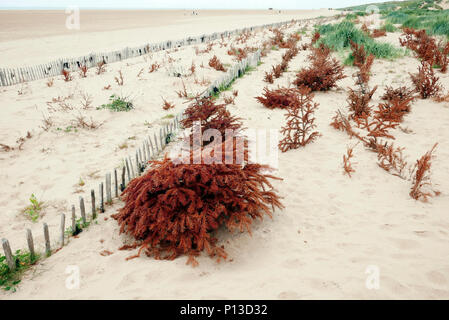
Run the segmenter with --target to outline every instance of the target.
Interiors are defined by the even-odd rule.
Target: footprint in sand
[[[406,250],[415,248],[419,246],[419,242],[413,240],[407,239],[393,238],[389,238],[389,239],[394,245],[400,249]]]
[[[431,271],[426,274],[427,279],[434,284],[439,285],[445,285],[448,283],[446,278],[445,275],[437,271]]]
[[[283,291],[285,292],[281,292],[278,296],[279,299],[283,299],[290,300],[300,299],[301,297],[297,292],[293,291]]]
[[[298,270],[301,267],[305,265],[306,264],[302,262],[298,259],[289,259],[281,263],[282,268]]]

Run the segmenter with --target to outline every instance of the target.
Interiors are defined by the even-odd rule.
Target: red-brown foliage
[[[122,194],[125,205],[113,218],[117,220],[120,226],[120,232],[133,236],[140,247],[137,256],[142,252],[157,259],[167,259],[172,260],[181,255],[188,255],[187,264],[198,265],[195,259],[203,250],[211,257],[216,257],[218,261],[227,257],[226,253],[222,246],[217,245],[218,239],[215,238],[215,231],[224,225],[231,232],[235,230],[251,232],[250,227],[253,219],[262,219],[265,214],[270,217],[275,207],[279,208],[283,207],[269,180],[277,178],[262,172],[269,167],[256,164],[177,164],[167,158],[162,161],[154,161],[150,163],[150,170],[141,176],[133,179]]]
[[[374,29],[371,35],[372,38],[376,38],[386,36],[386,32],[385,30],[375,29]]]
[[[354,120],[359,128],[363,129],[368,131],[368,137],[379,138],[383,137],[386,138],[395,139],[394,136],[389,133],[389,129],[394,129],[400,124],[395,121],[389,121],[376,117],[371,117],[365,114],[363,115],[354,119]]]
[[[152,73],[156,71],[161,67],[160,64],[156,63],[154,63],[150,66],[149,73]]]
[[[191,128],[194,126],[194,122],[199,121],[202,133],[208,129],[215,129],[219,131],[222,137],[226,137],[226,130],[232,130],[233,134],[238,134],[242,127],[242,123],[240,118],[232,116],[226,108],[226,104],[217,105],[211,98],[201,98],[203,99],[198,99],[187,107],[184,113],[185,118],[181,122],[184,128]],[[202,144],[205,146],[213,141],[207,141]],[[191,137],[192,139],[193,132],[192,133]]]
[[[176,91],[176,92],[178,96],[178,97],[183,98],[188,98],[188,95],[185,84],[182,80],[182,86],[183,86],[182,90]]]
[[[353,156],[353,151],[354,147],[349,147],[348,146],[346,155],[343,155],[343,163],[344,173],[351,177],[351,173],[355,172],[355,171],[352,167],[351,159]]]
[[[364,64],[365,64],[366,60],[366,53],[364,49],[364,45],[359,46],[359,45],[351,40],[350,39],[350,44],[352,52],[353,62],[354,66],[359,67]]]
[[[119,74],[118,77],[114,77],[114,79],[119,86],[123,86],[124,82],[124,80],[123,75],[121,70],[119,70]]]
[[[394,143],[388,144],[387,142],[383,143],[381,142],[377,143],[376,141],[371,147],[372,151],[376,152],[378,155],[378,164],[381,168],[390,173],[403,179],[405,179],[405,169],[407,168],[408,164],[403,155],[404,148],[394,147]]]
[[[401,46],[405,46],[413,51],[417,54],[419,58],[427,62],[432,65],[435,61],[435,55],[439,53],[437,53],[438,49],[434,38],[428,36],[425,30],[415,30],[411,28],[403,28],[404,38],[399,39]]]
[[[403,116],[409,112],[411,107],[410,103],[414,98],[409,98],[404,100],[394,99],[388,101],[384,103],[380,103],[377,107],[377,110],[374,111],[376,117],[383,121],[398,122],[402,122]]]
[[[272,66],[272,74],[275,78],[279,78],[282,74],[283,70],[282,71],[283,67],[281,64],[279,64],[275,66]]]
[[[436,64],[441,67],[441,72],[446,73],[449,62],[448,53],[449,55],[449,43],[439,43],[438,45],[435,39],[427,35],[425,30],[416,30],[409,28],[403,28],[404,38],[400,40],[401,45],[406,47],[414,51],[418,56],[422,60],[426,62],[432,66]]]
[[[99,62],[97,64],[96,74],[98,75],[100,75],[105,72],[106,72],[106,63],[103,61]]]
[[[223,99],[226,105],[227,103],[227,105],[231,104],[235,105],[235,98],[232,96],[224,96]]]
[[[318,132],[312,130],[316,127],[315,123],[314,112],[318,107],[318,103],[313,103],[313,95],[308,87],[301,87],[289,96],[290,103],[285,116],[287,121],[285,126],[280,130],[284,137],[279,143],[279,147],[282,152],[285,152],[291,149],[296,149],[313,141],[319,136]]]
[[[195,74],[196,66],[194,62],[192,60],[192,63],[190,69],[191,75]]]
[[[355,76],[357,79],[356,84],[362,86],[367,85],[370,77],[370,70],[374,60],[374,55],[370,54],[367,58],[364,48],[364,45],[359,46],[356,42],[350,41],[350,43],[354,60],[353,65],[359,68],[359,72],[356,73]]]
[[[175,106],[174,104],[167,101],[166,99],[162,98],[163,102],[163,106],[161,107],[165,110],[168,110],[174,108]]]
[[[209,66],[213,68],[218,71],[221,71],[226,72],[226,70],[220,61],[215,54],[209,61]]]
[[[444,43],[446,44],[440,44],[439,47],[439,54],[437,54],[436,59],[436,64],[441,67],[440,71],[444,74],[447,70],[449,63],[449,42]]]
[[[413,199],[417,200],[422,199],[425,203],[428,198],[439,194],[439,192],[433,191],[423,191],[423,188],[431,186],[430,175],[431,162],[434,156],[433,153],[438,144],[436,144],[418,160],[413,168],[413,173],[414,173],[410,195]]]
[[[292,47],[286,51],[282,57],[282,60],[286,62],[288,62],[297,55],[298,51],[297,47]]]
[[[361,29],[361,30],[369,35],[370,33],[370,31],[366,23],[366,22],[362,24]]]
[[[347,100],[349,109],[351,113],[351,118],[356,118],[364,116],[364,115],[369,116],[371,113],[371,108],[369,104],[373,95],[377,89],[376,85],[371,91],[355,90],[349,88],[348,98]]]
[[[227,52],[228,56],[229,55],[235,56],[235,60],[240,61],[247,57],[248,53],[246,52],[251,50],[251,49],[247,47],[243,48],[236,48],[232,46],[231,47]]]
[[[271,41],[272,45],[277,46],[281,48],[285,48],[287,44],[286,43],[284,40],[284,36],[283,32],[278,29],[275,29],[271,31],[274,33],[274,36]]]
[[[407,100],[411,98],[412,100],[410,100],[411,102],[414,98],[414,90],[411,89],[405,86],[395,88],[388,86],[386,87],[385,88],[385,92],[381,98],[383,100],[388,101],[397,100],[402,101]]]
[[[319,40],[321,36],[319,32],[317,30],[313,35],[311,41],[311,45],[313,45]]]
[[[311,66],[303,69],[296,75],[297,77],[294,83],[297,87],[305,86],[309,88],[313,91],[325,91],[337,86],[336,82],[346,77],[343,73],[343,68],[337,60],[330,57],[330,49],[322,45],[318,48],[314,49],[312,54],[308,57],[311,61]]]
[[[88,69],[86,65],[81,65],[79,68],[79,73],[81,77],[86,78],[87,76]]]
[[[62,74],[64,77],[64,81],[67,82],[71,81],[73,79],[70,71],[65,69],[62,70]]]
[[[438,81],[439,79],[435,74],[433,69],[430,64],[423,60],[419,69],[418,73],[414,74],[410,74],[411,80],[415,87],[415,92],[419,93],[420,97],[423,99],[434,96],[438,95],[442,88]]]
[[[269,73],[265,72],[265,74],[264,81],[269,83],[273,83],[274,81],[273,77],[273,73]]]
[[[284,109],[288,108],[290,104],[295,102],[291,100],[296,100],[296,96],[298,89],[294,88],[281,88],[270,90],[265,87],[264,89],[263,96],[256,97],[256,101],[257,100],[266,107],[270,109],[281,108],[279,109]]]

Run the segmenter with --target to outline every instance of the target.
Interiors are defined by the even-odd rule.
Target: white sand
[[[286,208],[275,212],[273,219],[253,224],[253,235],[220,233],[220,237],[231,260],[218,264],[206,256],[200,256],[197,269],[185,265],[186,256],[172,261],[158,261],[144,256],[130,261],[124,261],[132,252],[118,251],[125,238],[119,235],[116,221],[108,217],[123,205],[118,202],[76,239],[71,238],[67,246],[26,273],[15,294],[1,292],[2,298],[49,299],[207,299],[337,299],[422,299],[449,299],[449,236],[448,232],[449,140],[446,128],[449,122],[448,103],[417,100],[401,126],[413,130],[408,134],[394,129],[395,144],[407,148],[404,152],[412,163],[435,143],[439,143],[432,169],[432,181],[442,194],[426,203],[413,200],[408,194],[412,184],[387,173],[377,166],[375,154],[358,145],[354,150],[353,166],[356,171],[351,178],[343,175],[342,159],[347,147],[356,143],[345,134],[334,130],[329,124],[336,110],[346,108],[346,88],[353,85],[354,68],[344,68],[348,77],[339,83],[341,89],[315,95],[320,106],[316,114],[318,130],[323,136],[304,148],[279,154],[279,170],[276,174],[285,180],[275,183]],[[41,221],[49,223],[53,239],[57,239],[60,212],[69,213],[71,204],[77,203],[80,193],[87,197],[92,186],[96,189],[107,170],[119,165],[125,155],[134,153],[144,137],[158,129],[164,115],[179,112],[187,105],[173,92],[181,88],[179,79],[168,76],[163,68],[151,75],[146,71],[154,61],[168,65],[166,52],[109,65],[107,74],[99,76],[90,71],[87,79],[78,79],[66,83],[59,77],[52,88],[47,88],[45,80],[25,84],[23,95],[18,95],[21,85],[0,89],[1,143],[13,145],[16,139],[30,131],[33,137],[24,144],[22,151],[0,152],[2,188],[0,203],[2,210],[1,236],[9,239],[14,249],[25,248],[25,228],[32,228],[38,245],[42,249]],[[284,50],[271,52],[254,71],[235,82],[232,88],[239,91],[235,106],[228,106],[232,113],[245,119],[245,126],[252,128],[280,128],[284,122],[284,111],[266,109],[253,98],[262,93],[264,72],[280,61]],[[408,72],[415,72],[418,62],[411,56],[394,61],[375,60],[370,85],[380,85],[372,104],[378,103],[384,85],[410,85]],[[197,66],[197,78],[216,79],[220,72],[199,66],[215,54],[225,63],[235,63],[217,43],[210,53],[196,56],[194,48],[184,48],[169,54],[179,64],[190,65],[193,59]],[[76,133],[55,130],[67,127],[80,108],[80,91],[93,95],[93,109],[79,111],[88,118],[105,123],[97,130],[78,129]],[[126,114],[94,109],[104,103],[112,93],[134,96],[136,109]],[[32,192],[47,204],[44,217],[35,225],[20,213]],[[301,51],[289,64],[289,71],[268,87],[287,86],[295,77],[295,72],[305,65],[308,52]],[[71,94],[75,96],[67,101],[75,110],[50,112],[46,104],[53,97]],[[67,290],[65,269],[71,265],[80,267],[81,285],[79,289]],[[380,271],[380,290],[368,290],[365,285],[367,266],[376,265]],[[56,125],[47,132],[40,129],[42,112],[51,116]],[[176,110],[162,111],[160,95],[175,103]],[[193,76],[184,80],[189,92],[198,92],[206,87],[193,84]],[[272,34],[266,31],[249,40],[248,46],[258,43]],[[124,72],[125,86],[119,87],[113,79],[119,69]],[[440,75],[444,85],[449,89],[449,75]],[[109,257],[99,255],[105,249],[114,252]],[[137,76],[142,67],[146,69],[140,81]],[[87,183],[82,187],[77,185],[80,177]],[[101,90],[107,84],[112,86],[112,90]],[[126,141],[129,148],[119,148]],[[291,32],[300,28],[296,26],[286,31]]]
[[[321,16],[331,16],[339,12],[328,10],[306,10],[274,12],[270,11],[244,11],[235,13],[228,11],[199,10],[199,15],[193,16],[182,10],[170,10],[162,13],[149,11],[135,12],[136,20],[128,19],[122,22],[121,12],[110,11],[105,17],[103,12],[80,12],[81,23],[79,31],[65,29],[65,20],[68,16],[62,11],[48,15],[33,17],[26,20],[36,21],[25,29],[13,30],[21,39],[13,39],[7,34],[0,38],[0,67],[7,63],[7,66],[32,65],[56,60],[62,57],[75,57],[92,52],[105,52],[148,43],[156,43],[162,41],[183,39],[189,36],[195,37],[204,34],[253,26],[297,19]],[[6,11],[0,11],[0,30],[5,30],[9,25],[24,15],[16,13],[13,17]],[[34,31],[35,27],[40,32]],[[27,36],[27,32],[33,37]],[[55,25],[55,21],[60,23]]]

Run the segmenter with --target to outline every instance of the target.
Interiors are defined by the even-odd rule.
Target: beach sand
[[[103,52],[146,43],[154,43],[162,41],[183,39],[189,36],[197,36],[225,30],[231,30],[258,25],[304,18],[334,15],[336,11],[328,10],[313,10],[281,11],[281,12],[265,10],[255,11],[197,10],[198,15],[192,15],[192,10],[166,10],[154,11],[150,10],[132,11],[98,11],[80,10],[80,30],[70,30],[65,27],[65,22],[68,16],[64,11],[0,11],[0,67],[9,66],[30,65],[49,62],[62,57],[74,57],[93,52]]]
[[[219,238],[229,255],[228,261],[217,263],[205,255],[198,257],[199,267],[186,266],[187,257],[180,257],[173,261],[160,261],[144,256],[126,261],[135,251],[118,251],[127,238],[119,233],[119,226],[111,217],[124,203],[117,201],[77,238],[71,238],[65,247],[26,272],[15,293],[1,291],[0,299],[360,299],[449,299],[449,215],[449,137],[446,129],[449,123],[449,104],[417,99],[399,129],[393,130],[395,145],[403,147],[410,164],[439,142],[432,166],[432,183],[442,193],[426,203],[409,198],[411,182],[389,174],[377,166],[377,156],[329,125],[336,110],[346,108],[347,87],[353,87],[354,67],[345,67],[346,78],[339,82],[339,89],[316,93],[314,100],[320,104],[316,114],[317,130],[322,134],[315,142],[303,148],[279,154],[279,169],[273,173],[285,180],[273,183],[281,196],[286,209],[274,211],[273,218],[253,223],[252,234],[219,232]],[[0,151],[2,190],[0,197],[1,218],[0,237],[9,239],[13,250],[26,247],[25,229],[32,229],[37,249],[43,250],[42,221],[49,224],[53,249],[58,247],[60,213],[70,217],[71,204],[77,204],[80,194],[88,200],[91,188],[96,190],[107,172],[122,165],[123,157],[134,154],[145,137],[159,131],[167,115],[180,113],[188,104],[174,92],[182,88],[181,79],[167,75],[168,66],[196,66],[195,75],[182,78],[189,93],[201,92],[207,87],[199,82],[216,80],[222,73],[208,67],[208,61],[215,54],[226,66],[237,63],[218,39],[210,52],[196,54],[195,46],[160,52],[108,65],[106,74],[98,75],[91,69],[86,79],[74,74],[74,81],[64,82],[62,77],[55,78],[53,86],[47,87],[47,79],[0,89],[0,143],[16,147],[12,152]],[[271,85],[263,81],[265,73],[280,62],[285,49],[271,51],[254,70],[235,81],[231,90],[239,90],[234,105],[227,106],[232,114],[243,118],[246,128],[280,129],[284,122],[284,111],[266,109],[253,98],[261,95],[264,87],[290,86],[298,70],[307,65],[308,50],[302,51],[290,62],[288,70]],[[415,72],[419,63],[417,59],[407,56],[394,61],[375,59],[370,84],[380,86],[373,98],[373,105],[379,103],[385,86],[411,85],[408,72]],[[268,18],[258,14],[250,20],[244,14],[204,19],[200,22],[182,22],[203,33],[212,20],[216,31],[268,22]],[[95,108],[107,102],[111,94],[132,97],[135,107],[133,111],[116,113]],[[40,59],[49,58],[47,49],[36,45],[45,38],[52,47],[60,36],[72,47],[73,35],[46,36],[41,38],[15,40],[21,46],[34,43]],[[44,216],[35,224],[22,213],[32,192],[44,204]],[[353,173],[351,178],[343,174],[342,159],[348,146],[354,146]],[[79,268],[81,280],[79,289],[67,289],[66,284],[72,266]],[[123,46],[116,36],[130,31],[103,31],[104,45]],[[268,29],[251,35],[246,45],[256,46],[273,35]],[[368,289],[366,285],[371,270],[379,270],[379,289]],[[96,129],[75,128],[80,115],[102,126]],[[162,28],[171,36],[186,37],[190,31],[171,25]],[[163,40],[165,33],[158,32],[132,41]],[[19,57],[1,50],[1,62],[8,56],[14,62],[27,56],[23,51]],[[392,33],[380,40],[398,45],[399,33]],[[175,109],[163,111],[161,96],[176,105]],[[18,151],[16,141],[28,133],[32,134]],[[11,39],[0,44],[10,46],[17,56],[20,51]],[[297,24],[285,29],[286,34],[300,30],[305,24]],[[438,73],[442,83],[449,90],[449,75]],[[119,86],[114,80],[120,70],[124,76],[124,86]],[[310,42],[311,24],[299,45]],[[303,17],[325,15],[326,11],[306,12]],[[163,65],[157,72],[147,72],[154,62]],[[81,106],[87,94],[93,100],[88,108]],[[48,130],[44,130],[44,116],[54,122]],[[233,37],[224,41],[237,46],[244,46]],[[95,32],[87,32],[79,36],[93,39]],[[99,254],[105,250],[113,253],[106,256]],[[199,45],[198,50],[205,50],[208,45]],[[275,17],[287,21],[291,16]],[[68,49],[59,47],[59,54]]]

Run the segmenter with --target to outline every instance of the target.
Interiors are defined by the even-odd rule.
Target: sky
[[[348,6],[377,2],[383,2],[387,0],[373,0],[369,1],[359,0],[271,0],[225,0],[223,1],[209,0],[115,0],[0,0],[0,9],[11,8],[66,8],[71,6],[75,6],[80,8],[125,9],[188,9],[192,8],[199,9],[266,9],[270,7],[277,9],[308,9],[331,8],[340,8]]]

